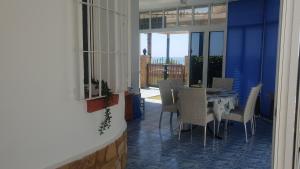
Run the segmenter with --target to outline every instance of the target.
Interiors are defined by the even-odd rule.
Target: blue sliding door
[[[260,97],[260,111],[261,115],[272,119],[272,108],[275,86],[276,63],[277,51],[278,26],[279,10],[279,0],[242,0],[229,3],[228,8],[228,25],[227,46],[226,69],[226,76],[235,78],[234,89],[239,93],[241,105],[245,105],[248,96],[251,88],[261,82],[263,85],[262,91]]]

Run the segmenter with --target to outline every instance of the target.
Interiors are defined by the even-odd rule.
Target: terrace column
[[[169,57],[170,51],[170,35],[171,34],[167,33],[167,49],[166,53],[167,51],[166,58],[166,64],[169,64],[170,62],[170,55]]]
[[[147,36],[147,48],[148,54],[151,58],[152,48],[152,33],[148,33]]]

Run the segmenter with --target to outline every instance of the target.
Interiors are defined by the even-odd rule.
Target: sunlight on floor
[[[158,88],[150,87],[146,89],[141,89],[141,97],[144,98],[145,98],[146,102],[155,103],[161,103],[161,99],[159,90]]]

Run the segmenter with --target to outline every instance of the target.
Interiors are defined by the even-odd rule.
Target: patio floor
[[[257,120],[257,133],[252,137],[249,130],[250,139],[248,143],[245,143],[244,130],[243,125],[236,123],[231,124],[227,132],[223,132],[223,128],[221,125],[221,135],[224,139],[213,139],[210,133],[207,136],[207,144],[205,149],[203,146],[203,131],[202,127],[196,127],[193,131],[192,138],[190,132],[186,132],[182,133],[181,141],[178,142],[176,128],[176,117],[173,119],[174,129],[170,131],[169,118],[169,113],[164,113],[161,130],[159,130],[158,125],[161,106],[160,103],[146,102],[146,111],[144,120],[135,120],[128,123],[128,169],[271,169],[272,134],[272,124],[261,120]]]
[[[161,103],[161,100],[158,98],[160,97],[160,93],[158,88],[152,87],[148,87],[150,88],[142,89],[141,90],[141,97],[146,99],[146,101],[154,103]],[[159,97],[157,97],[158,95]]]

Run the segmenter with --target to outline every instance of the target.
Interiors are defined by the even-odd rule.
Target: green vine
[[[112,119],[111,112],[109,107],[109,103],[112,96],[112,94],[111,90],[108,86],[107,82],[106,82],[102,80],[101,83],[101,93],[105,100],[104,99],[105,105],[105,117],[104,121],[101,122],[101,125],[100,125],[98,130],[100,135],[104,134],[104,131],[110,128],[111,126],[111,117]]]

